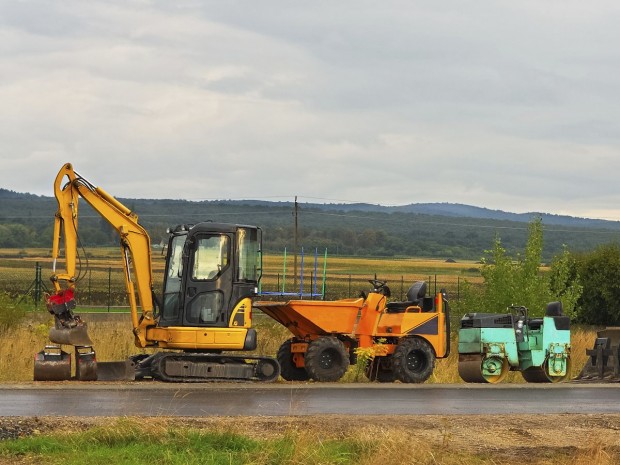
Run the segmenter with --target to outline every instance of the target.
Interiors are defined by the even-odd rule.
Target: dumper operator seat
[[[387,313],[404,313],[408,307],[420,307],[422,311],[432,311],[433,307],[433,298],[425,298],[427,286],[426,282],[420,281],[413,284],[409,289],[406,296],[408,301],[400,302],[391,302],[387,304],[386,309]]]

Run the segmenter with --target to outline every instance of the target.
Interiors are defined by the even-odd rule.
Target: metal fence
[[[453,303],[460,301],[463,278],[459,276],[430,274],[431,275],[405,275],[369,276],[365,274],[329,274],[319,277],[312,273],[307,276],[301,276],[296,280],[288,278],[290,282],[287,286],[281,274],[272,272],[265,272],[262,277],[259,298],[266,300],[308,299],[321,300],[332,300],[358,297],[363,292],[367,293],[372,287],[369,280],[376,279],[386,282],[391,291],[391,301],[406,300],[407,291],[416,282],[424,280],[427,284],[427,294],[432,295],[444,290],[448,300]],[[79,277],[77,297],[81,308],[92,308],[101,311],[127,311],[128,307],[123,267],[93,267]],[[17,290],[14,295],[21,295],[21,300],[27,299],[38,308],[43,304],[43,295],[50,292],[50,287],[42,277],[41,267],[37,262],[34,272],[34,277],[29,286],[22,276],[22,282],[5,285],[5,290]],[[154,270],[153,274],[155,294],[160,295],[163,279],[163,270]]]
[[[369,281],[376,278],[365,274],[331,274],[325,280],[315,279],[313,275],[306,281],[299,281],[298,286],[293,290],[286,291],[282,290],[280,284],[281,278],[280,274],[263,274],[263,281],[267,283],[275,283],[275,287],[265,283],[261,287],[264,293],[278,297],[285,296],[329,300],[358,297],[362,292],[368,292],[372,287]],[[448,299],[459,301],[461,296],[461,286],[464,281],[460,276],[439,275],[435,274],[427,275],[392,275],[383,277],[377,275],[376,279],[387,282],[393,300],[405,300],[408,289],[416,282],[424,280],[427,284],[427,292],[432,295],[444,290]]]

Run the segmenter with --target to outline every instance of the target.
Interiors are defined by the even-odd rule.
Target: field
[[[395,299],[402,299],[411,285],[418,280],[428,281],[430,294],[444,287],[450,300],[459,300],[460,284],[465,280],[474,283],[480,283],[479,264],[472,261],[454,263],[440,260],[412,259],[376,259],[332,256],[304,257],[299,256],[297,260],[297,275],[294,271],[294,257],[289,254],[286,258],[282,255],[264,255],[263,260],[263,277],[261,281],[261,291],[275,293],[322,293],[324,287],[326,300],[358,296],[361,290],[367,291],[370,287],[368,280],[375,277],[387,281]],[[82,254],[78,265],[80,305],[113,307],[126,305],[121,256],[117,248],[93,248]],[[41,285],[49,288],[49,277],[52,271],[51,251],[46,249],[0,249],[0,281],[3,290],[13,296],[19,296],[29,291],[32,296],[37,264],[41,270]],[[154,285],[156,292],[160,292],[165,262],[161,249],[153,249],[152,260]],[[56,269],[61,270],[64,264],[59,262]]]
[[[219,464],[227,463],[262,464],[380,464],[505,465],[514,463],[550,465],[608,465],[620,463],[620,415],[464,416],[405,416],[330,417],[166,418],[145,419],[141,418],[0,418],[0,465],[98,463],[139,464]],[[0,322],[3,343],[0,347],[0,383],[27,383],[32,381],[33,355],[47,343],[47,330],[53,322],[41,304],[35,309],[32,288],[19,306],[13,297],[22,295],[34,283],[36,262],[43,268],[42,279],[50,274],[51,264],[44,250],[10,251],[0,249],[0,275],[5,293],[0,293],[0,306],[6,316]],[[437,288],[446,288],[452,301],[458,301],[460,281],[480,282],[476,263],[451,263],[429,260],[376,260],[334,257],[328,259],[325,284],[328,298],[349,297],[369,288],[368,279],[377,277],[388,281],[395,298],[414,281],[425,280]],[[97,249],[88,256],[89,268],[81,284],[81,308],[101,313],[127,311],[117,249]],[[96,316],[85,314],[99,361],[118,360],[140,351],[134,347],[128,314]],[[282,256],[266,256],[263,289],[291,292],[293,257],[288,257],[285,270]],[[274,356],[279,346],[289,335],[287,330],[264,315],[256,315],[255,324],[259,334],[257,353]],[[594,344],[594,329],[572,327],[572,376],[577,375],[586,360],[585,350]],[[436,369],[427,383],[461,383],[457,370],[457,356],[454,352],[446,359],[437,361]],[[341,382],[367,383],[361,367],[352,366]],[[314,267],[305,262],[304,292],[310,292]],[[154,275],[161,276],[164,258],[154,254]],[[520,375],[512,372],[504,383],[523,383]],[[322,261],[319,257],[317,287],[322,287]],[[452,348],[456,343],[456,336],[452,334]]]

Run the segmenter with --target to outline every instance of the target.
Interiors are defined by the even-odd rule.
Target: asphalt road
[[[254,384],[192,384],[142,383],[112,384],[67,382],[56,384],[0,385],[0,416],[178,416],[182,417],[209,416],[276,416],[330,414],[356,415],[405,414],[409,415],[422,414],[457,415],[480,414],[585,414],[620,413],[620,384],[608,385],[506,385],[492,386],[470,385],[426,385],[297,384],[258,385]]]

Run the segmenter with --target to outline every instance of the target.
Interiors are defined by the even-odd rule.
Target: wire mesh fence
[[[301,275],[296,279],[286,278],[290,281],[285,283],[285,277],[279,273],[267,270],[263,274],[259,289],[259,299],[268,300],[306,299],[321,300],[333,300],[358,297],[372,289],[370,281],[374,279],[386,282],[391,292],[391,300],[404,301],[410,286],[419,281],[426,281],[428,296],[443,291],[450,302],[460,302],[463,282],[462,276],[431,274],[398,274],[374,275],[347,273],[331,273],[320,276],[310,273],[306,276]],[[129,311],[123,266],[100,266],[91,268],[80,276],[77,285],[78,292],[76,296],[82,310],[89,309],[94,311],[113,312]],[[3,279],[4,291],[34,303],[35,309],[43,309],[43,295],[50,292],[51,287],[43,277],[41,267],[38,262],[33,270],[19,269],[19,273],[10,273],[10,279]],[[163,270],[154,269],[152,275],[155,295],[162,295]]]
[[[263,274],[263,284],[261,289],[275,289],[266,292],[276,297],[293,296],[323,300],[332,300],[358,297],[363,292],[367,293],[372,287],[370,280],[374,279],[387,282],[393,300],[406,300],[407,291],[416,282],[424,280],[427,284],[427,292],[432,295],[444,290],[448,299],[459,301],[461,296],[461,286],[464,280],[459,276],[453,276],[433,274],[423,274],[375,276],[371,276],[364,274],[329,274],[325,279],[321,278],[316,279],[312,274],[306,281],[300,281],[297,287],[287,291],[280,291],[281,274]]]

